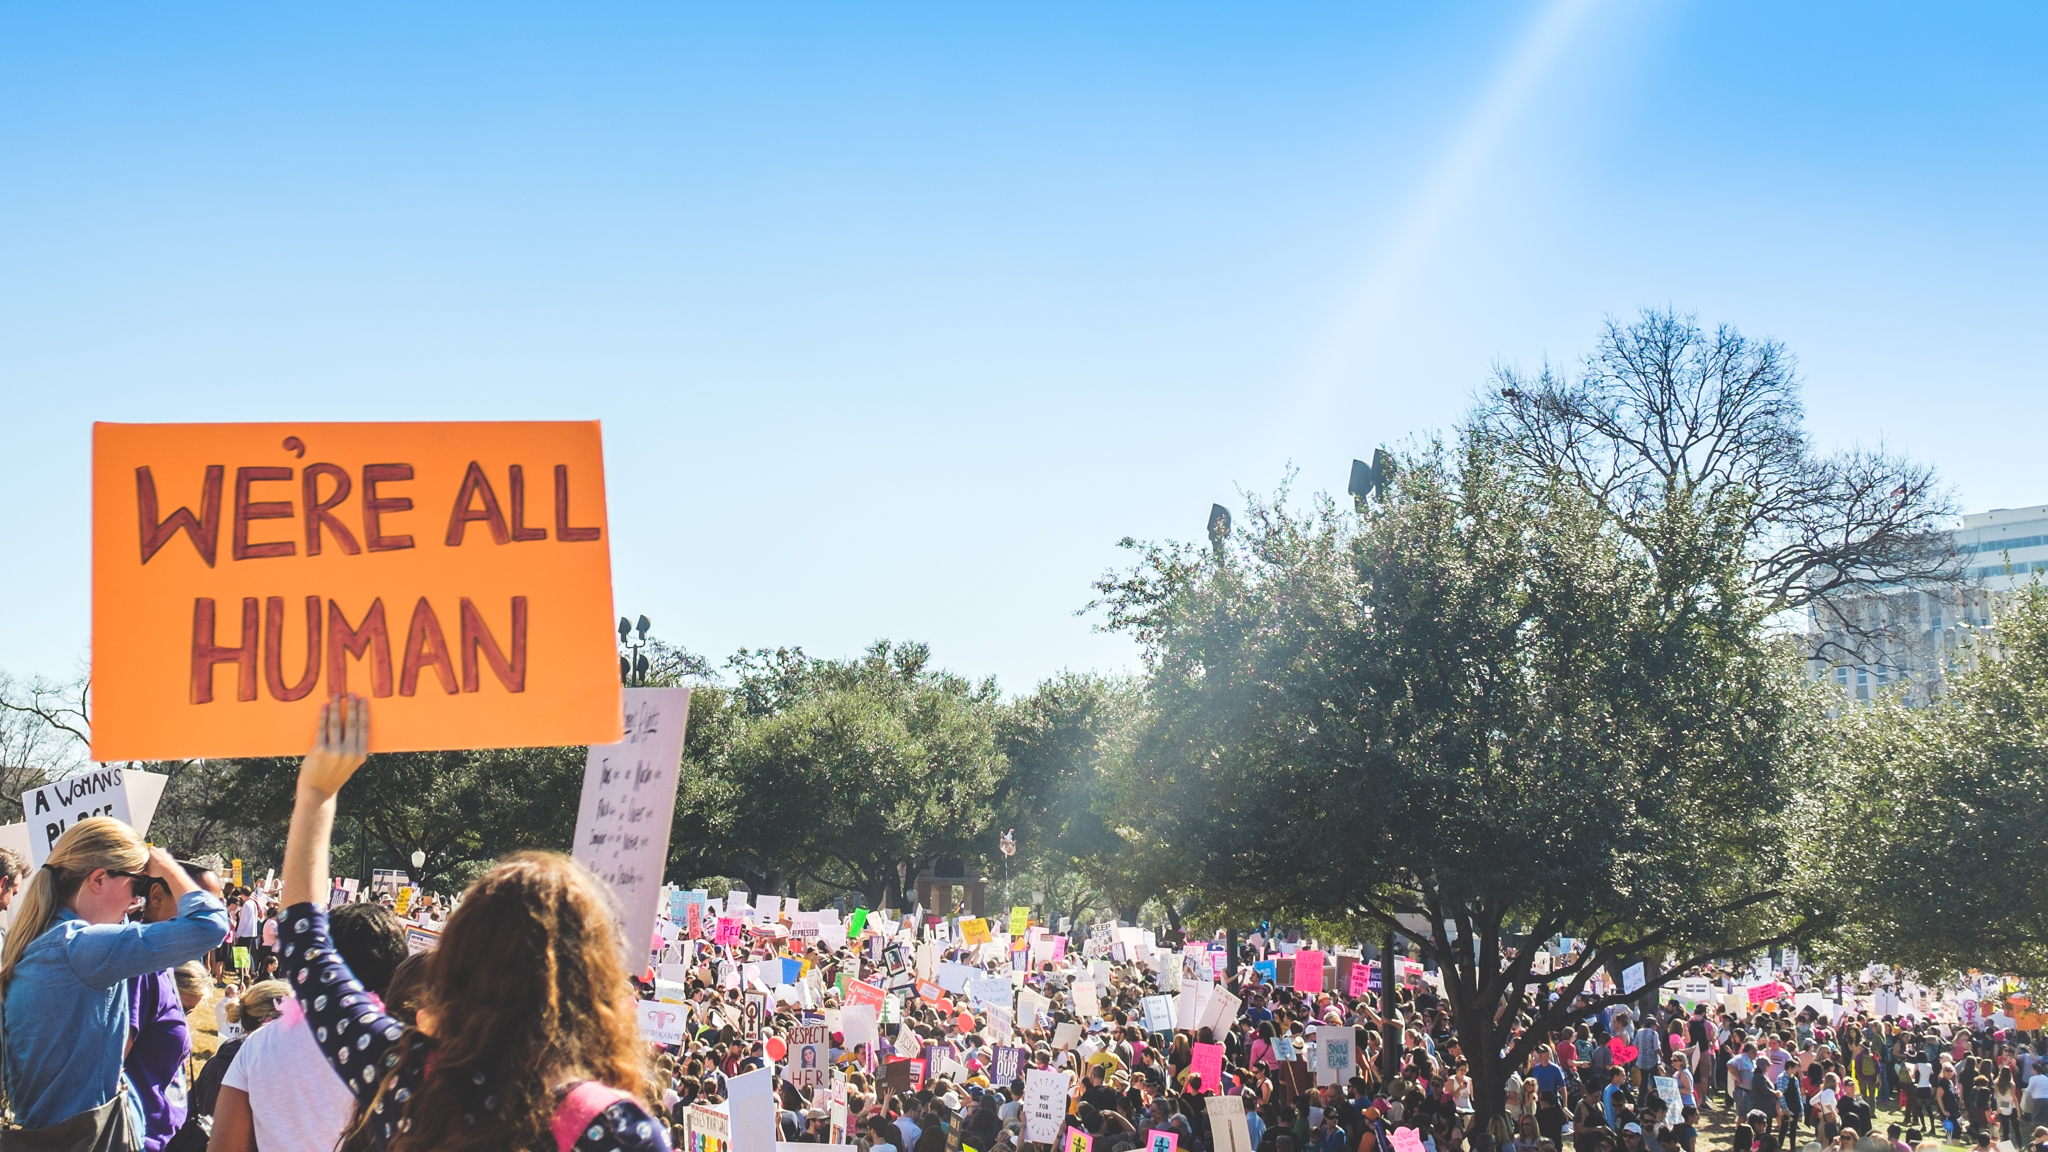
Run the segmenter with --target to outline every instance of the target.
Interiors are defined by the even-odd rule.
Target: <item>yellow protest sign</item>
[[[1021,937],[1029,924],[1030,916],[1030,908],[1022,906],[1014,906],[1011,911],[1009,921],[1009,935],[1013,937]]]
[[[971,946],[992,943],[992,934],[986,921],[976,917],[965,917],[960,920],[960,926],[963,942]]]

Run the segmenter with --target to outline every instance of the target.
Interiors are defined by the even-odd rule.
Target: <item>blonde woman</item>
[[[224,1043],[207,1063],[196,1079],[190,1097],[188,1126],[201,1123],[200,1117],[206,1117],[205,1127],[209,1130],[223,1079],[251,1033],[279,1016],[284,1003],[293,998],[290,986],[283,980],[270,980],[254,984],[238,998],[227,1002],[227,1014],[230,1021],[238,1026],[243,1034]]]
[[[4,1004],[7,1087],[18,1125],[37,1130],[73,1120],[87,1134],[111,1131],[115,1148],[140,1146],[143,1122],[131,1096],[122,1108],[121,1075],[129,1012],[127,979],[199,958],[223,939],[229,922],[219,893],[201,889],[166,850],[147,847],[132,827],[111,818],[93,817],[74,823],[53,845],[48,862],[31,874],[0,957],[0,1004]],[[127,922],[128,912],[146,896],[150,876],[167,886],[178,910],[172,919],[150,924]]]

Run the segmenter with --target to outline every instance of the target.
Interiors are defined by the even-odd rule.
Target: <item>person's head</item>
[[[337,909],[330,915],[330,937],[337,952],[366,990],[384,997],[397,966],[407,958],[407,942],[403,925],[391,911],[374,904],[348,904]]]
[[[174,969],[174,978],[183,1010],[189,1014],[204,1000],[211,982],[204,965],[195,959]]]
[[[53,845],[48,861],[30,877],[20,896],[0,959],[0,990],[10,984],[19,959],[29,944],[47,930],[60,909],[69,908],[91,924],[118,924],[145,892],[143,879],[150,858],[141,837],[126,823],[107,817],[91,817],[74,823]]]
[[[11,849],[0,847],[0,911],[8,911],[30,870],[27,860]]]
[[[237,999],[231,1000],[226,1004],[226,1014],[229,1021],[238,1024],[246,1031],[251,1031],[280,1015],[280,1003],[292,996],[289,985],[284,980],[269,980],[254,984]]]
[[[553,1140],[554,1087],[565,1074],[586,1077],[638,1093],[647,1091],[651,1069],[646,1045],[638,1035],[636,997],[624,965],[621,941],[606,890],[583,865],[556,853],[520,852],[506,857],[471,884],[427,963],[417,1005],[420,1018],[435,1020],[434,1072],[404,1105],[404,1116],[434,1119],[411,1126],[390,1143],[390,1152],[464,1152],[471,1149],[542,1146]],[[440,1119],[464,1114],[458,1087],[479,1074],[491,1083],[501,1103],[489,1120],[458,1130],[445,1129]],[[406,1057],[386,1073],[376,1096],[381,1099],[427,1050],[407,1047]],[[367,1144],[374,1101],[360,1107],[350,1144]]]
[[[425,975],[429,954],[423,952],[406,956],[396,967],[382,996],[386,1011],[409,1026],[416,1026],[423,1034],[434,1035],[433,1022],[420,1023],[417,1017],[418,997]]]

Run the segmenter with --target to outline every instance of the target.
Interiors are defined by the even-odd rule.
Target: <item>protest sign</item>
[[[1174,1031],[1175,1004],[1173,998],[1165,995],[1144,996],[1141,1003],[1143,1011],[1144,1029],[1149,1033],[1169,1033]]]
[[[1753,1006],[1784,997],[1789,994],[1790,988],[1780,983],[1772,982],[1753,986],[1747,990],[1748,1003]]]
[[[1085,1019],[1100,1016],[1100,1006],[1097,999],[1095,983],[1091,980],[1075,980],[1070,989],[1070,996],[1076,1013]]]
[[[1068,1128],[1066,1139],[1062,1147],[1062,1152],[1090,1152],[1092,1144],[1092,1139],[1086,1131],[1078,1126]]]
[[[1641,990],[1646,983],[1644,962],[1638,961],[1623,969],[1621,976],[1621,985],[1623,993],[1631,995]]]
[[[1024,1137],[1026,1141],[1049,1144],[1055,1141],[1066,1115],[1069,1080],[1064,1072],[1036,1069],[1026,1073],[1022,1113],[1024,1118]]]
[[[686,1043],[687,1012],[683,1006],[657,1001],[636,1001],[640,1036],[651,1043],[676,1046]]]
[[[1393,1145],[1396,1152],[1425,1152],[1425,1147],[1419,1134],[1414,1127],[1402,1126],[1393,1130]]]
[[[687,688],[633,688],[624,691],[624,740],[590,747],[576,825],[573,856],[606,882],[618,897],[628,974],[638,975],[648,964],[647,950],[659,911],[690,693]]]
[[[1176,1152],[1178,1137],[1177,1133],[1170,1130],[1153,1129],[1147,1132],[1147,1152]]]
[[[408,955],[430,951],[437,947],[440,939],[441,931],[425,927],[408,925],[406,929]]]
[[[1657,1095],[1661,1097],[1666,1105],[1664,1123],[1674,1125],[1680,1124],[1682,1120],[1683,1102],[1676,1077],[1653,1076]]]
[[[600,432],[595,422],[95,425],[93,473],[93,759],[101,761],[292,755],[306,751],[321,702],[351,689],[378,699],[371,751],[609,743],[618,739],[620,718]]]
[[[830,1059],[829,1032],[824,1024],[806,1024],[790,1029],[785,1057],[785,1078],[801,1090],[808,1091],[827,1084]]]
[[[1376,975],[1377,965],[1364,962],[1352,964],[1349,972],[1348,995],[1354,998],[1365,996],[1369,991],[1378,986]]]
[[[1351,1027],[1338,1025],[1320,1025],[1313,1030],[1317,1048],[1315,1065],[1317,1086],[1346,1085],[1354,1072],[1356,1063],[1355,1033]]]
[[[970,1000],[979,1005],[992,1005],[1007,1008],[1012,1002],[1013,986],[1007,977],[978,977],[965,982],[965,992]]]
[[[1007,1088],[1011,1082],[1020,1078],[1029,1053],[1025,1048],[1013,1046],[998,1046],[993,1049],[991,1082],[998,1088]]]
[[[1204,1027],[1211,1029],[1212,1035],[1222,1037],[1236,1022],[1242,1006],[1242,1000],[1218,984],[1203,1005],[1197,1029]]]
[[[1294,959],[1294,987],[1297,991],[1314,994],[1323,991],[1324,955],[1321,951],[1302,950],[1296,953]]]
[[[99,816],[108,816],[135,827],[122,767],[99,767],[24,791],[22,797],[25,821],[30,831],[31,867],[40,867],[47,861],[50,850],[68,827],[82,819]]]
[[[724,1104],[712,1105],[692,1104],[685,1113],[686,1152],[731,1152],[730,1121]]]
[[[1211,1126],[1214,1152],[1254,1152],[1244,1111],[1243,1097],[1235,1094],[1221,1094],[1207,1098],[1205,1103]]]
[[[848,1005],[841,1010],[840,1019],[844,1045],[849,1051],[859,1044],[874,1045],[879,1035],[879,1013],[877,1005],[863,1003]]]
[[[1014,938],[1022,936],[1029,923],[1030,908],[1022,906],[1014,906],[1011,910],[1009,920],[1009,935]]]
[[[1176,1028],[1192,1031],[1198,1028],[1209,999],[1215,990],[1215,985],[1201,982],[1189,982],[1183,985],[1183,990],[1176,1003]]]
[[[772,1067],[763,1067],[727,1079],[727,1108],[731,1120],[732,1152],[772,1152],[775,1141],[777,1100],[774,1087],[775,1074]]]
[[[960,922],[961,936],[962,942],[971,945],[984,945],[992,942],[992,936],[987,922],[979,918],[963,917]]]
[[[1055,1049],[1073,1049],[1079,1042],[1083,1033],[1082,1024],[1072,1021],[1064,1021],[1056,1026],[1052,1043]]]
[[[1223,1045],[1218,1044],[1205,1044],[1197,1042],[1191,1046],[1191,1069],[1201,1077],[1201,1093],[1206,1095],[1218,1093],[1222,1080]]]

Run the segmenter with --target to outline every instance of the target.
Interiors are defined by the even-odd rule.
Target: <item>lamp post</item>
[[[999,840],[999,850],[1005,861],[1004,872],[1005,876],[1004,903],[1005,910],[1011,906],[1011,887],[1010,874],[1011,860],[1016,852],[1017,844],[1014,828],[1004,831]]]
[[[623,616],[619,620],[617,630],[620,644],[631,649],[633,654],[630,659],[623,654],[619,658],[621,681],[623,686],[644,686],[646,674],[650,669],[650,663],[642,652],[646,644],[651,624],[647,616],[641,614],[636,623]],[[630,638],[637,630],[637,639]]]

